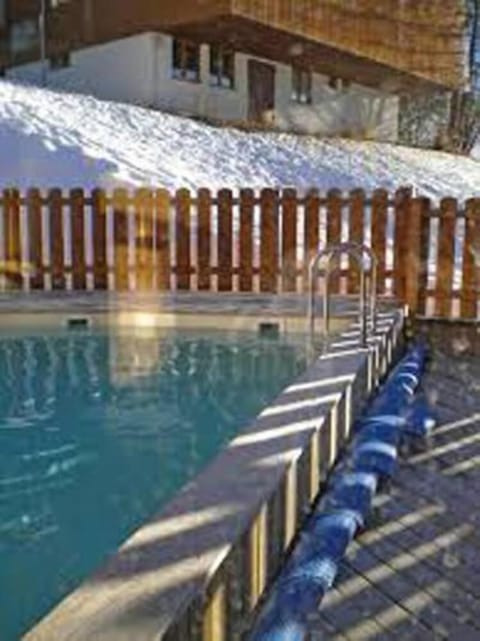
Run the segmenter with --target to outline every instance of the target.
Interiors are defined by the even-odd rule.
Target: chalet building
[[[39,25],[40,0],[0,0],[0,68],[6,76],[37,82],[42,78],[41,50],[44,43],[48,84],[96,95],[101,98],[124,101],[223,122],[266,124],[281,130],[330,135],[344,135],[398,141],[401,99],[451,93],[465,84],[466,60],[464,37],[464,0],[213,0],[47,0],[45,31]]]

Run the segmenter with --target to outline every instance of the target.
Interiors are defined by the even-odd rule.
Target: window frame
[[[291,101],[300,105],[311,105],[313,102],[313,74],[311,70],[300,67],[292,67],[291,97]]]
[[[210,45],[209,58],[209,83],[211,87],[228,90],[235,90],[235,50],[221,45],[215,45]]]
[[[38,49],[40,45],[40,37],[38,21],[32,18],[25,18],[11,23],[8,32],[8,48],[10,53],[13,57],[20,56],[27,54]]]
[[[172,56],[171,73],[173,79],[185,82],[197,83],[201,83],[201,57],[200,44],[184,38],[173,38],[172,45]],[[193,65],[189,59],[190,55],[195,62]]]

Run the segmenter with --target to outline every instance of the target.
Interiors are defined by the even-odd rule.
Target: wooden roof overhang
[[[327,76],[340,77],[353,82],[391,93],[412,93],[430,91],[445,90],[446,86],[434,81],[423,75],[408,73],[372,59],[351,53],[329,45],[251,20],[242,16],[228,15],[211,20],[173,26],[170,30],[177,35],[200,41],[222,44],[245,53],[308,69]]]

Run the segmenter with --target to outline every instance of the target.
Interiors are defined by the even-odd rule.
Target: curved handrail
[[[328,339],[330,323],[330,301],[329,282],[331,273],[330,268],[332,259],[339,255],[346,254],[356,259],[360,272],[360,315],[361,343],[363,347],[367,346],[367,298],[366,277],[367,271],[371,271],[370,314],[373,334],[376,329],[377,299],[377,259],[371,248],[364,244],[352,242],[344,242],[328,246],[316,254],[309,264],[309,306],[308,313],[311,337],[314,335],[315,309],[315,287],[318,265],[323,258],[327,257],[327,264],[325,268],[325,282],[323,311],[324,327],[324,336]],[[363,260],[364,253],[370,258],[370,270],[366,269]]]

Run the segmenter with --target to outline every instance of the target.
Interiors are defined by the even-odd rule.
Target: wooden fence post
[[[349,241],[360,244],[364,244],[364,219],[365,213],[364,209],[365,203],[365,194],[363,190],[359,189],[351,191],[350,196],[349,236]],[[359,268],[356,262],[349,258],[349,270],[347,278],[347,293],[352,294],[359,292],[360,277]]]
[[[274,190],[270,189],[264,189],[261,193],[261,223],[260,256],[260,292],[277,292],[278,266],[278,195]]]
[[[176,218],[175,223],[176,236],[175,240],[176,244],[176,281],[178,290],[190,290],[191,263],[190,240],[191,214],[191,199],[189,190],[185,189],[181,189],[176,192],[176,209],[175,214]]]
[[[29,189],[27,196],[27,207],[29,246],[30,290],[44,290],[44,284],[43,245],[43,234],[41,194],[38,189]]]
[[[140,189],[136,191],[134,200],[135,218],[135,261],[136,287],[137,291],[147,291],[153,289],[153,201],[152,192],[147,189]]]
[[[155,195],[155,205],[156,225],[155,229],[156,237],[156,259],[157,289],[164,291],[170,290],[171,286],[170,275],[171,277],[170,236],[170,195],[168,191],[164,189],[159,189]]]
[[[104,191],[100,189],[94,189],[92,193],[92,218],[93,240],[93,259],[94,289],[99,290],[104,290],[108,289],[108,275],[106,245],[106,196]]]
[[[327,244],[337,244],[341,242],[342,214],[342,193],[338,190],[331,189],[327,195]],[[334,294],[340,294],[340,279],[341,261],[338,266],[332,273],[329,285],[330,291]]]
[[[211,194],[208,189],[200,189],[198,192],[198,231],[197,238],[198,280],[198,290],[211,290],[211,207],[212,203]]]
[[[51,285],[53,290],[61,290],[65,289],[65,267],[64,244],[63,208],[62,201],[62,193],[60,189],[52,189],[48,195],[48,201],[50,221],[50,237]]]
[[[441,201],[440,208],[440,216],[438,234],[437,271],[436,277],[435,300],[435,314],[444,317],[451,317],[454,268],[455,240],[455,231],[457,211],[457,201],[452,198],[445,198]]]
[[[85,290],[87,285],[86,272],[85,245],[84,194],[83,189],[74,189],[70,191],[71,241],[72,271],[73,272],[72,281],[72,286],[74,290]]]
[[[378,189],[374,191],[372,198],[371,217],[372,241],[372,249],[377,260],[377,292],[380,296],[386,293],[386,258],[387,236],[388,198],[388,192],[382,189]]]
[[[405,280],[406,258],[406,234],[408,226],[407,221],[409,208],[412,192],[411,188],[407,187],[402,187],[395,194],[395,221],[394,244],[393,277],[393,293],[401,303],[405,300]]]
[[[9,190],[5,190],[3,194],[4,206],[4,258],[5,264],[4,269],[7,289],[22,289],[23,285],[23,278],[21,268],[21,241],[20,218],[20,198],[18,190],[13,189]]]
[[[233,286],[233,264],[232,260],[233,252],[233,219],[232,204],[233,198],[231,190],[225,189],[219,191],[217,195],[218,203],[218,234],[217,238],[218,248],[218,291],[231,291]]]
[[[311,261],[318,252],[319,244],[319,211],[320,205],[318,192],[315,190],[311,190],[306,197],[305,204],[304,229],[304,255],[303,278],[303,291],[307,292],[309,288],[309,266]]]
[[[405,227],[406,249],[404,274],[405,280],[402,286],[405,296],[404,301],[408,306],[412,316],[425,313],[426,297],[428,274],[429,221],[430,201],[425,198],[410,199],[405,214]]]
[[[249,189],[242,189],[240,192],[240,221],[239,256],[240,269],[239,288],[241,292],[253,292],[253,228],[254,204],[255,196],[253,190]]]
[[[463,270],[460,314],[462,318],[472,319],[477,318],[478,310],[478,300],[480,292],[480,199],[470,199],[466,202],[465,221],[465,237],[463,251]]]
[[[297,194],[295,190],[291,189],[287,189],[283,192],[281,201],[282,213],[282,291],[287,292],[296,292],[297,270]]]
[[[124,189],[115,189],[113,193],[113,227],[114,259],[114,286],[116,291],[127,291],[129,288],[129,244],[128,221],[128,192]]]

